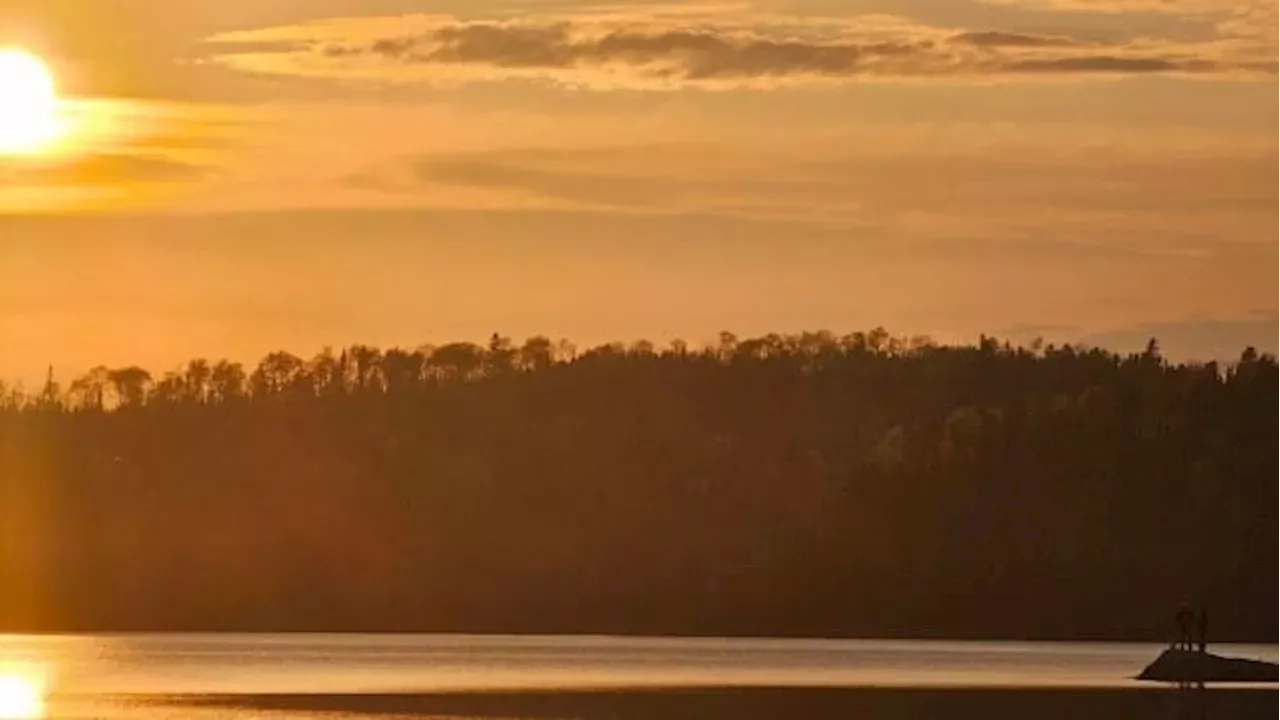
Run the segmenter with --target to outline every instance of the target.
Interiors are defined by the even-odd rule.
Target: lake
[[[627,691],[631,697],[655,698],[652,688],[771,688],[799,699],[856,689],[889,697],[994,696],[1029,690],[1049,705],[1051,697],[1136,697],[1156,694],[1137,691],[1146,686],[1130,679],[1162,649],[1160,645],[1129,643],[956,642],[948,641],[728,639],[422,635],[357,635],[122,634],[100,635],[0,636],[0,707],[12,714],[54,718],[272,718],[459,715],[486,716],[493,711],[453,707],[447,695],[462,693],[471,698],[501,696],[508,704],[498,709],[552,718],[558,710],[513,702],[512,698],[545,696],[545,691],[574,691],[581,697],[601,697],[597,690]],[[1221,654],[1277,661],[1277,647],[1264,645],[1214,645]],[[24,707],[14,696],[40,687],[43,708]],[[412,695],[436,698],[435,705],[412,705],[402,700]],[[747,703],[739,691],[725,690],[714,695]],[[598,717],[633,716],[600,710]],[[563,712],[588,712],[570,703]]]

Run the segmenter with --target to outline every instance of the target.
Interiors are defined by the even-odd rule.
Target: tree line
[[[1164,638],[1178,601],[1202,602],[1213,610],[1216,638],[1276,640],[1277,363],[1249,348],[1233,364],[1174,364],[1163,359],[1154,340],[1142,354],[1039,344],[1018,348],[985,336],[973,346],[945,346],[875,330],[839,336],[825,332],[743,338],[725,332],[712,346],[611,344],[583,350],[544,337],[385,350],[359,345],[305,359],[277,351],[250,369],[234,362],[198,360],[158,377],[139,367],[96,368],[62,388],[52,375],[35,392],[0,387],[0,630],[371,630],[953,637]]]

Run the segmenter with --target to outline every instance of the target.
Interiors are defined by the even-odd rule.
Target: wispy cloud
[[[99,212],[151,206],[197,188],[205,188],[222,180],[225,162],[253,114],[239,109],[205,105],[94,98],[65,100],[59,110],[65,131],[46,152],[0,158],[0,216],[28,212]]]
[[[1265,41],[1236,36],[1200,41],[1138,37],[1115,43],[1102,43],[1063,35],[927,25],[892,16],[868,15],[837,19],[721,13],[647,14],[587,13],[526,18],[467,19],[446,15],[344,19],[223,34],[210,39],[224,49],[211,60],[238,70],[260,73],[397,82],[454,82],[532,79],[599,89],[762,88],[891,79],[976,79],[1169,73],[1220,76],[1269,76],[1276,72],[1276,62]]]
[[[1280,4],[1273,0],[981,0],[987,4],[1025,8],[1057,13],[1087,13],[1121,15],[1150,14],[1171,15],[1211,23],[1223,39],[1249,39],[1267,41],[1256,50],[1274,58],[1280,18]]]
[[[10,161],[0,164],[0,186],[45,185],[111,185],[135,183],[167,183],[197,180],[207,176],[210,171],[208,167],[159,156],[123,153],[100,153],[57,158]]]
[[[1203,259],[1236,242],[1263,246],[1274,231],[1274,150],[1241,152],[1222,157],[1126,152],[1102,147],[1059,154],[1012,142],[984,152],[964,149],[975,144],[973,135],[954,143],[958,150],[938,151],[923,138],[914,149],[904,138],[879,137],[883,152],[861,144],[775,150],[695,143],[426,153],[364,170],[346,181],[362,189],[429,201],[465,191],[497,207],[651,214],[694,214],[792,222],[809,227],[840,228],[862,234],[875,227],[903,242],[954,241],[971,248],[975,242],[1029,246],[1109,256],[1138,254]]]
[[[1203,317],[1176,321],[1148,323],[1133,327],[1087,335],[1082,340],[1087,344],[1111,348],[1122,351],[1137,351],[1143,348],[1149,339],[1156,338],[1166,356],[1179,360],[1186,359],[1229,362],[1237,360],[1245,347],[1252,346],[1263,352],[1275,353],[1277,349],[1277,315],[1273,309],[1251,317],[1231,318]]]

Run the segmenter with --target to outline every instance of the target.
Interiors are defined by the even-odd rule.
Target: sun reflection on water
[[[32,671],[20,671],[0,670],[0,720],[38,720],[45,717],[45,684],[39,673]]]

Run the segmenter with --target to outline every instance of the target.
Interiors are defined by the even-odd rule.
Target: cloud
[[[888,16],[860,16],[844,19],[714,14],[703,16],[580,14],[526,19],[463,19],[447,15],[348,19],[239,32],[210,39],[227,50],[212,57],[216,63],[247,72],[392,82],[454,82],[532,79],[597,89],[766,88],[790,85],[834,84],[877,79],[1029,78],[1057,75],[1125,75],[1157,73],[1265,76],[1275,73],[1274,54],[1264,55],[1251,42],[1183,41],[1138,38],[1107,45],[1060,35],[935,27]]]
[[[1192,16],[1251,14],[1270,5],[1274,8],[1275,0],[980,0],[983,4],[1027,8],[1049,12],[1116,14],[1158,14]]]
[[[74,185],[87,186],[138,183],[168,183],[200,180],[209,174],[209,168],[167,158],[140,154],[114,153],[103,153],[77,156],[66,158],[17,160],[0,162],[0,188],[11,186]]]
[[[1057,324],[1018,323],[996,331],[995,336],[1026,345],[1037,339],[1058,344],[1068,343],[1103,348],[1120,353],[1141,352],[1152,338],[1156,339],[1164,356],[1176,361],[1231,362],[1238,360],[1245,347],[1254,347],[1263,352],[1275,353],[1277,349],[1277,312],[1272,309],[1258,311],[1242,317],[1196,317],[1173,321],[1147,322],[1112,330],[1091,332],[1076,325]]]
[[[1237,318],[1193,318],[1181,321],[1149,323],[1130,328],[1088,335],[1083,338],[1084,343],[1124,352],[1141,351],[1152,337],[1158,340],[1163,354],[1176,360],[1218,361],[1227,362],[1239,359],[1242,350],[1249,347],[1274,354],[1277,350],[1278,323],[1275,309],[1251,317]]]
[[[890,229],[897,242],[957,241],[953,248],[973,249],[976,238],[989,246],[1037,247],[1068,255],[1165,257],[1193,263],[1217,256],[1235,242],[1265,248],[1274,234],[1274,145],[1211,157],[1198,153],[1144,152],[1107,146],[1054,153],[1015,141],[978,151],[975,136],[962,133],[940,135],[885,133],[859,146],[772,149],[690,142],[583,147],[552,147],[420,154],[369,167],[346,179],[349,186],[410,201],[464,196],[489,208],[525,208],[649,214],[696,214],[772,220],[862,232],[870,228]],[[1056,136],[1064,146],[1070,136]]]
[[[1214,24],[1219,35],[1226,38],[1249,38],[1266,41],[1265,54],[1274,58],[1280,15],[1280,5],[1274,0],[982,0],[985,4],[1029,9],[1055,13],[1084,13],[1106,15],[1155,15],[1178,16],[1185,20],[1206,21]]]
[[[1194,63],[1188,61],[1180,62],[1162,58],[1122,57],[1103,55],[1092,56],[1029,59],[1016,62],[1014,66],[1018,72],[1075,73],[1090,72],[1135,74],[1159,72],[1172,72],[1181,69],[1213,70],[1213,65]]]
[[[364,174],[352,180],[364,186],[403,193],[432,194],[443,188],[467,188],[512,202],[529,201],[539,206],[564,209],[651,214],[699,214],[767,220],[797,220],[813,225],[867,227],[870,221],[859,214],[858,203],[841,196],[848,186],[825,171],[813,173],[779,157],[750,157],[706,144],[663,144],[565,149],[534,149],[427,155],[407,159],[403,165]]]
[[[1274,0],[981,0],[987,4],[1038,8],[1060,12],[1129,13],[1159,13],[1193,15],[1233,12],[1242,8],[1257,8],[1269,4],[1274,5]]]
[[[951,38],[952,42],[970,44],[981,47],[1070,47],[1084,44],[1077,40],[1063,36],[1041,35],[995,31],[967,31],[959,33]]]

